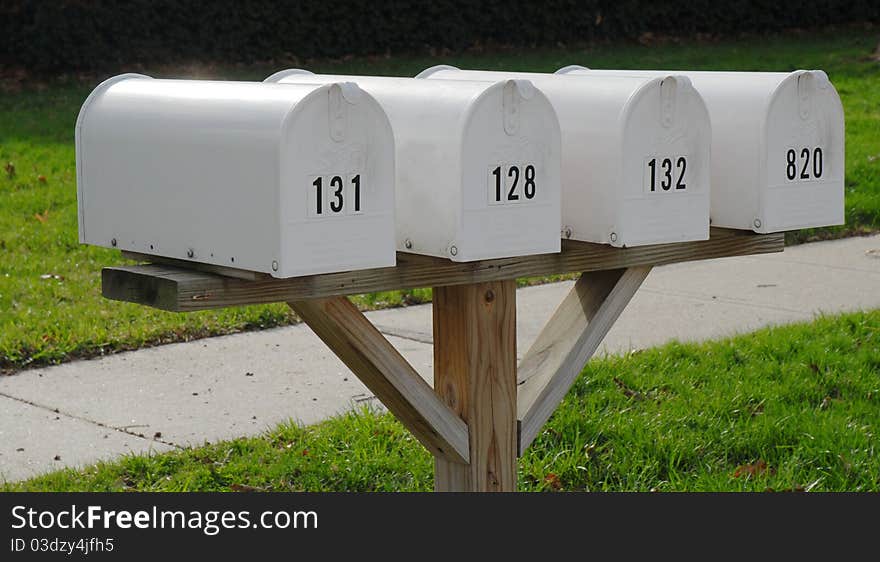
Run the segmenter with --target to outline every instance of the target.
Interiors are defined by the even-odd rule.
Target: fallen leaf
[[[637,400],[643,400],[644,396],[641,393],[630,388],[620,379],[614,376],[614,381],[616,385],[620,388],[624,395],[630,398]]]
[[[562,487],[559,477],[554,473],[548,473],[544,478],[544,482],[553,490],[560,490]]]
[[[749,478],[758,476],[764,474],[774,474],[776,471],[768,467],[765,461],[759,459],[756,463],[742,465],[737,468],[734,473],[734,478],[739,478],[744,476]]]
[[[48,217],[49,213],[48,209],[41,213],[35,213],[34,217],[40,222],[44,224],[47,222]]]
[[[44,175],[40,174],[37,178],[37,180],[41,183],[45,183],[47,182],[47,178]]]

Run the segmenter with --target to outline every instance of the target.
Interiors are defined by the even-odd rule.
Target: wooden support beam
[[[524,357],[519,367],[518,395],[519,455],[529,446],[566,394],[578,375],[651,270],[650,265],[583,274],[555,312]]]
[[[435,392],[468,424],[470,441],[470,464],[455,463],[440,457],[435,458],[435,491],[515,491],[517,474],[516,461],[516,286],[513,280],[466,285],[434,288],[433,299]]]
[[[305,301],[289,302],[290,306],[328,346],[436,458],[457,463],[467,463],[469,459],[469,446],[468,429],[464,421],[436,396],[433,390],[391,344],[345,296]]]
[[[103,268],[102,275],[103,296],[110,299],[136,303],[172,311],[192,311],[262,303],[299,301],[308,299],[419,287],[449,286],[554,274],[603,270],[782,251],[784,247],[784,233],[760,235],[744,231],[712,229],[710,240],[624,248],[564,240],[561,253],[526,256],[461,263],[438,258],[398,252],[396,267],[298,277],[285,279],[263,278],[245,280],[161,264]]]

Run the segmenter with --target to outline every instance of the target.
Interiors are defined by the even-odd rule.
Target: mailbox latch
[[[677,81],[675,77],[669,76],[660,81],[661,115],[661,123],[663,127],[667,128],[672,126],[674,121],[675,105],[675,98],[677,87]]]
[[[509,135],[514,135],[518,133],[520,122],[520,102],[521,98],[517,82],[513,80],[508,80],[505,85],[503,91],[503,112],[504,130]]]
[[[329,94],[329,115],[330,135],[332,139],[337,142],[343,141],[345,137],[346,131],[347,104],[343,94],[342,87],[338,84],[334,84],[330,87]]]
[[[813,92],[815,88],[815,78],[812,73],[806,72],[799,75],[797,79],[798,111],[800,118],[804,120],[809,118],[811,110],[811,101]]]

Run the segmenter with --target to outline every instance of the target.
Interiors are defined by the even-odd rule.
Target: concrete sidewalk
[[[164,451],[262,432],[290,418],[307,425],[364,403],[377,404],[375,398],[323,345],[306,326],[302,325],[169,345],[24,372],[0,379],[0,478],[15,480],[66,466],[78,466],[130,452]],[[749,331],[763,326],[812,319],[815,314],[880,307],[880,236],[799,245],[779,254],[684,263],[655,269],[603,343],[601,351],[615,353],[659,344],[670,340],[695,341]],[[431,305],[373,312],[368,315],[430,383],[432,366]],[[566,282],[521,289],[518,293],[518,346],[523,353],[571,286]]]

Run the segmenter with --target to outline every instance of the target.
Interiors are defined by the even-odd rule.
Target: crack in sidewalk
[[[431,345],[433,345],[433,338],[429,335],[423,332],[412,330],[402,329],[398,329],[378,324],[375,324],[376,329],[386,336],[391,336],[416,342]]]
[[[126,427],[136,427],[132,426],[117,427],[87,418],[62,411],[58,408],[54,408],[8,394],[4,392],[0,392],[0,396],[21,403],[69,418],[87,423],[103,428],[148,441],[160,443],[181,450],[186,448],[182,446],[159,438],[149,438],[144,435],[127,430]]]

